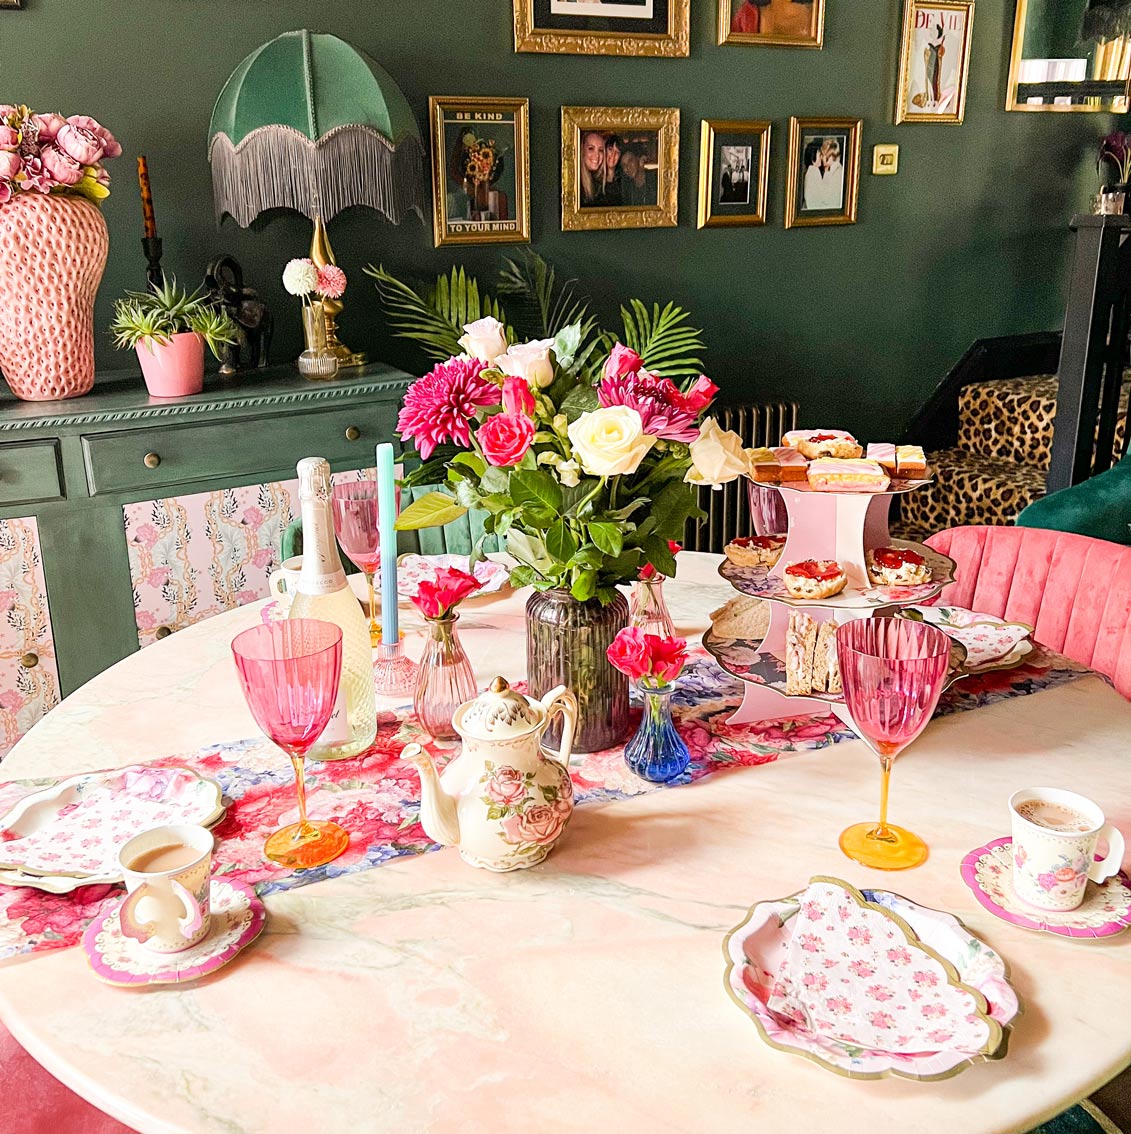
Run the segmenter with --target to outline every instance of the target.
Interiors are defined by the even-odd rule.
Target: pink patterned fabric
[[[99,208],[83,198],[22,192],[0,208],[0,308],[0,367],[14,395],[24,400],[55,400],[87,394],[94,384],[93,304],[108,254],[107,226]]]
[[[961,606],[1033,625],[1036,641],[1111,678],[1120,695],[1131,700],[1131,547],[1065,532],[1033,528],[974,526],[949,529],[930,537],[926,543],[957,561],[957,578],[936,600],[939,604]]]

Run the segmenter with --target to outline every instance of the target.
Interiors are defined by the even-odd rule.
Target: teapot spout
[[[437,843],[446,846],[458,846],[460,842],[460,830],[455,800],[443,790],[433,759],[418,743],[405,746],[401,756],[419,770],[422,791],[420,820],[426,834]]]

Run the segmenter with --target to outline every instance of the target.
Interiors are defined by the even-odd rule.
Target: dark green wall
[[[299,350],[299,309],[277,282],[283,264],[308,246],[309,226],[298,215],[280,215],[256,231],[215,227],[205,141],[211,107],[226,77],[250,50],[281,32],[305,26],[339,35],[368,51],[395,76],[424,124],[428,94],[526,95],[531,99],[533,243],[564,272],[581,277],[602,315],[612,319],[619,298],[672,299],[691,308],[709,343],[707,370],[732,398],[796,397],[808,421],[892,435],[975,338],[1060,326],[1069,220],[1099,184],[1092,167],[1095,140],[1111,125],[1108,116],[1004,113],[1013,0],[978,0],[965,125],[891,125],[901,10],[900,0],[828,0],[824,50],[715,46],[715,0],[692,0],[692,57],[677,61],[513,54],[510,0],[26,0],[25,10],[0,12],[0,100],[96,116],[121,138],[126,154],[111,165],[116,184],[105,209],[113,243],[96,316],[104,329],[113,297],[142,280],[141,223],[133,157],[148,154],[166,265],[184,281],[196,281],[210,256],[226,250],[239,258],[276,313],[276,358]],[[680,228],[653,231],[562,234],[559,222],[559,108],[562,104],[678,106],[681,110]],[[420,364],[409,347],[389,341],[363,265],[378,260],[401,272],[435,273],[459,259],[478,272],[493,273],[499,250],[433,250],[430,227],[412,217],[398,228],[369,211],[351,210],[329,228],[338,258],[352,278],[342,338],[412,370]],[[785,154],[789,115],[862,116],[865,140],[857,226],[782,230]],[[770,118],[773,122],[769,225],[763,228],[695,230],[699,123],[702,118]],[[900,143],[900,175],[878,179],[868,172],[873,143]],[[122,366],[102,335],[100,365]]]

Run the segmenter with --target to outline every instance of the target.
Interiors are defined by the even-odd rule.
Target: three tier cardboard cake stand
[[[788,530],[783,551],[773,568],[739,566],[726,559],[718,571],[740,593],[758,597],[773,604],[768,630],[762,642],[721,637],[709,628],[702,643],[724,670],[744,682],[744,700],[729,721],[736,724],[832,712],[852,728],[853,722],[840,694],[789,695],[785,691],[786,632],[791,608],[799,607],[819,623],[831,617],[842,623],[852,618],[889,615],[900,607],[924,602],[936,596],[954,579],[955,561],[925,545],[889,537],[888,519],[891,498],[931,483],[929,479],[911,480],[893,479],[885,492],[831,492],[811,489],[807,482],[751,485],[752,496],[758,490],[779,492],[788,514]],[[931,570],[931,582],[919,586],[872,586],[867,574],[866,552],[883,547],[912,550],[923,556]],[[848,577],[844,591],[821,601],[795,598],[787,592],[781,577],[786,565],[810,559],[837,561]],[[762,510],[752,506],[751,511],[757,517]]]

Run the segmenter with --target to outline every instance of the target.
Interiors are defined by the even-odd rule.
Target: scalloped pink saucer
[[[1083,902],[1077,909],[1065,912],[1043,911],[1024,903],[1015,893],[1012,882],[1012,843],[1010,837],[1002,837],[972,851],[961,862],[961,875],[981,905],[998,918],[1023,928],[1074,938],[1100,938],[1118,934],[1131,926],[1131,879],[1122,871],[1101,884],[1088,882]]]
[[[83,934],[82,945],[92,969],[101,980],[122,987],[136,987],[152,984],[175,984],[188,982],[213,972],[225,965],[262,932],[266,919],[266,908],[251,888],[241,883],[214,877],[211,881],[210,900],[212,927],[207,937],[194,947],[178,953],[158,953],[125,936],[121,931],[118,906],[89,925]]]

